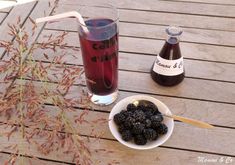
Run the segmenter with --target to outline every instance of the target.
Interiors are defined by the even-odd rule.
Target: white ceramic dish
[[[135,95],[133,96],[132,96],[125,98],[117,103],[113,108],[110,113],[109,118],[109,128],[114,137],[121,143],[126,146],[131,148],[136,149],[142,150],[151,149],[161,145],[168,140],[171,135],[173,131],[174,125],[174,120],[171,118],[164,117],[163,123],[168,127],[168,131],[167,134],[160,136],[157,140],[153,141],[148,141],[147,144],[143,145],[137,145],[132,141],[128,142],[124,141],[121,137],[121,135],[118,131],[118,127],[117,126],[114,122],[113,119],[114,115],[120,112],[121,110],[126,109],[126,108],[128,104],[133,102],[136,100],[146,100],[150,101],[156,105],[161,113],[166,114],[171,114],[171,113],[167,106],[163,103],[157,99],[147,95]]]

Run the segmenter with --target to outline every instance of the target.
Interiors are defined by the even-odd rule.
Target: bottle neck
[[[180,42],[180,40],[179,36],[170,36],[168,35],[166,42],[170,44],[176,44]]]
[[[166,41],[170,44],[175,44],[179,43],[180,39],[180,37],[183,32],[184,31],[180,30],[182,29],[176,26],[170,26],[166,28],[167,38],[167,40]]]

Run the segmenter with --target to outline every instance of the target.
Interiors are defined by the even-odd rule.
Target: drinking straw
[[[50,21],[61,19],[66,18],[73,17],[77,18],[80,23],[83,26],[81,26],[85,33],[88,33],[89,32],[88,28],[87,28],[83,18],[82,18],[81,14],[76,11],[69,11],[71,12],[67,12],[51,16],[50,16],[39,18],[36,19],[36,23],[38,23]]]

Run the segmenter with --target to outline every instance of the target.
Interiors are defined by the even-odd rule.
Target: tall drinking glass
[[[80,11],[79,11],[85,20],[86,25],[79,24],[79,36],[82,53],[84,67],[85,69],[86,82],[89,93],[91,97],[91,101],[96,104],[103,105],[107,105],[112,103],[116,100],[118,93],[118,29],[118,13],[116,8],[110,5],[102,4],[103,5],[85,6],[81,7]],[[88,29],[88,33],[86,30],[83,29]],[[85,26],[87,27],[81,27]]]

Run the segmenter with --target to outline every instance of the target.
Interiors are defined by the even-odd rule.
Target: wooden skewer
[[[178,120],[185,123],[190,124],[194,126],[200,127],[201,128],[213,128],[215,127],[209,124],[208,123],[193,119],[180,116],[174,115],[167,115],[163,114],[163,116],[169,117],[175,119],[173,120]]]
[[[202,128],[213,128],[215,127],[209,124],[208,123],[193,119],[180,116],[175,115],[163,114],[161,115],[163,116],[173,118],[174,120],[178,120],[185,123],[195,126]],[[136,100],[132,103],[137,106],[140,104],[146,105],[149,104],[153,104],[152,102],[145,100]]]

